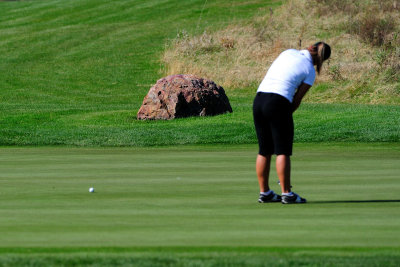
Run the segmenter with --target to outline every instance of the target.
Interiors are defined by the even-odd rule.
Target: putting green
[[[293,189],[308,199],[309,203],[304,205],[257,204],[258,188],[253,164],[258,149],[253,145],[231,146],[203,146],[164,148],[0,148],[0,247],[5,251],[12,248],[43,248],[160,247],[274,247],[381,248],[400,248],[400,198],[398,194],[400,187],[400,144],[303,144],[295,146],[293,160]],[[271,185],[274,190],[278,190],[276,175],[272,169]],[[96,193],[87,192],[92,185]]]

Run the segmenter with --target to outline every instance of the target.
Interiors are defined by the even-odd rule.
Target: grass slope
[[[115,132],[122,126],[125,140],[122,144],[133,143],[137,136],[130,137],[130,132],[124,132],[126,128],[133,128],[137,125],[133,120],[149,88],[161,75],[163,67],[159,60],[167,39],[175,37],[177,33],[183,29],[193,33],[200,32],[205,28],[223,27],[231,21],[237,21],[250,16],[260,8],[266,5],[266,1],[236,2],[222,0],[211,3],[202,0],[192,1],[162,1],[158,0],[130,1],[83,0],[85,1],[48,1],[0,2],[0,125],[0,144],[14,145],[35,144],[90,144],[90,139],[98,145],[106,145],[109,134],[115,139],[122,139]],[[114,141],[110,145],[120,145],[121,141]]]
[[[185,30],[192,34],[200,34],[206,29],[220,29],[234,22],[247,21],[255,14],[280,4],[280,1],[194,1],[160,0],[138,1],[108,1],[104,0],[58,1],[36,1],[0,2],[0,145],[63,145],[86,146],[136,146],[221,143],[256,143],[252,121],[251,106],[255,88],[237,89],[226,88],[235,113],[209,118],[195,118],[164,122],[143,122],[135,120],[136,113],[148,90],[165,71],[160,61],[167,40],[174,38],[178,32]],[[328,105],[305,105],[296,116],[298,123],[296,142],[326,141],[395,142],[400,141],[399,110],[397,106]]]
[[[248,23],[233,24],[218,31],[208,31],[198,35],[182,34],[173,40],[165,51],[163,59],[167,66],[168,73],[187,72],[218,80],[222,85],[236,88],[245,87],[257,87],[274,59],[283,51],[290,48],[303,49],[321,39],[332,46],[332,56],[324,65],[322,73],[318,77],[313,90],[307,94],[306,101],[321,103],[335,103],[339,102],[400,105],[400,65],[399,61],[400,27],[399,4],[393,1],[333,0],[286,0],[280,7],[270,11],[266,10],[252,17]]]
[[[256,152],[256,146],[205,146],[170,148],[119,149],[115,148],[90,149],[56,148],[3,148],[0,152],[0,186],[2,190],[0,197],[0,261],[59,261],[73,262],[78,259],[66,254],[75,253],[82,262],[95,260],[97,254],[105,261],[112,261],[114,252],[127,261],[162,259],[168,261],[175,252],[184,260],[229,261],[230,255],[235,256],[230,260],[251,261],[248,255],[255,254],[255,261],[259,262],[266,257],[285,258],[321,263],[326,256],[335,263],[334,257],[356,263],[355,258],[371,253],[369,257],[390,262],[399,258],[399,199],[397,195],[400,151],[399,144],[375,144],[317,145],[296,145],[293,161],[293,184],[295,190],[307,197],[309,204],[290,206],[275,204],[257,204],[257,183],[253,169]],[[273,169],[271,183],[273,189],[279,191]],[[97,193],[90,194],[87,189],[93,185]]]

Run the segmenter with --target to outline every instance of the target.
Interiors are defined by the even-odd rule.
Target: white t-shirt
[[[312,86],[315,80],[316,75],[311,56],[308,50],[302,50],[290,49],[281,53],[278,57],[272,64],[256,92],[276,93],[286,98],[291,102],[293,101],[294,94],[302,82]]]

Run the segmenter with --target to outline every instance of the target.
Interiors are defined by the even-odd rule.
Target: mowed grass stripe
[[[113,254],[90,253],[90,254],[83,253],[77,254],[54,254],[0,255],[0,266],[88,266],[92,265],[99,266],[202,266],[303,266],[398,266],[399,257],[395,255],[380,254],[354,253],[351,255],[343,255],[339,253],[318,254],[306,253],[243,253],[239,252],[225,253],[212,252],[206,253],[156,253],[145,253]]]
[[[110,88],[114,94],[107,100],[122,104],[133,103],[138,106],[152,83],[159,79],[160,59],[167,38],[175,37],[180,30],[195,31],[198,24],[203,28],[196,31],[202,31],[206,28],[220,27],[235,19],[240,19],[256,11],[258,7],[265,5],[265,1],[244,4],[221,1],[203,7],[203,1],[87,1],[35,1],[28,4],[20,3],[0,3],[7,8],[2,13],[4,20],[0,25],[0,35],[5,30],[5,39],[10,40],[7,45],[0,46],[4,59],[1,67],[5,70],[2,81],[7,81],[5,89],[13,90],[1,95],[16,103],[33,104],[27,99],[13,97],[12,91],[19,90],[26,94],[38,92],[43,92],[46,99],[33,95],[35,102],[62,104],[75,103],[97,106],[102,97],[109,97]],[[90,94],[85,97],[76,98],[77,92]],[[64,103],[57,99],[57,95],[62,96]],[[19,11],[19,5],[23,5],[24,12]],[[97,98],[90,93],[98,93]]]
[[[86,266],[90,265],[101,266],[291,266],[295,265],[308,266],[398,266],[399,257],[398,252],[388,250],[384,251],[377,249],[362,250],[310,249],[281,249],[277,250],[254,247],[249,249],[236,249],[202,248],[198,249],[176,248],[168,249],[160,248],[150,250],[146,249],[120,250],[126,252],[115,252],[118,250],[113,250],[109,252],[94,252],[83,249],[79,252],[75,253],[70,253],[68,249],[63,248],[54,253],[35,253],[35,250],[29,250],[23,254],[16,253],[12,254],[0,253],[0,266]]]
[[[309,204],[288,206],[279,204],[263,205],[257,203],[258,189],[254,169],[254,162],[257,149],[253,146],[217,146],[134,149],[2,148],[0,156],[0,185],[2,189],[0,197],[0,245],[4,248],[27,247],[45,248],[70,247],[160,247],[169,246],[208,247],[212,246],[229,247],[313,247],[394,248],[399,247],[400,200],[396,193],[400,186],[398,182],[400,148],[398,144],[359,145],[296,145],[293,160],[293,189],[309,199]],[[272,189],[279,191],[274,172],[271,178]],[[87,189],[93,185],[97,192],[91,195]]]
[[[6,114],[0,119],[1,129],[0,143],[11,145],[46,145],[103,146],[158,146],[167,145],[223,143],[230,144],[257,143],[251,111],[252,98],[241,104],[237,99],[233,101],[234,113],[214,117],[179,119],[171,121],[135,121],[136,112],[128,109],[124,110],[111,110],[117,106],[112,105],[107,107],[108,110],[99,111],[94,108],[89,112],[85,107],[78,107],[64,110],[52,111],[51,108],[22,115]],[[400,137],[400,109],[394,106],[344,105],[321,105],[305,104],[294,114],[295,128],[295,142],[398,142]]]

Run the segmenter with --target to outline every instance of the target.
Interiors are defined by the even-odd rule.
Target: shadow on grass
[[[400,199],[396,199],[398,200],[341,200],[323,201],[311,201],[307,203],[309,204],[324,204],[343,203],[391,203],[395,202],[400,203]]]

